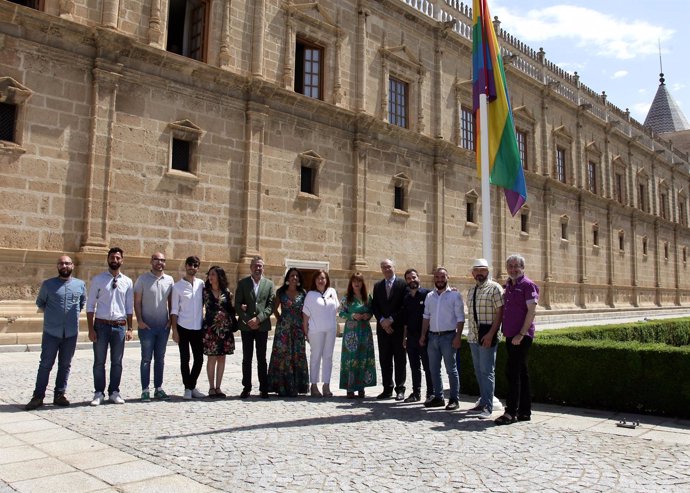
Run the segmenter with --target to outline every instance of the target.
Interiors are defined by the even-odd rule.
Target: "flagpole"
[[[489,266],[492,266],[491,208],[490,195],[489,148],[488,112],[487,101],[487,94],[484,92],[479,95],[480,147],[479,151],[481,160],[481,194],[482,216],[482,244],[483,256],[487,261]]]

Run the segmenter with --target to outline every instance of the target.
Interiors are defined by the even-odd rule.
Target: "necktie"
[[[387,280],[386,283],[386,288],[387,298],[391,298],[390,297],[392,286],[392,282],[391,280]]]

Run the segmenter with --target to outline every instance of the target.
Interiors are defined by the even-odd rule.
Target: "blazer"
[[[372,305],[372,310],[377,322],[377,329],[383,330],[380,325],[380,320],[383,318],[393,317],[393,330],[403,330],[404,326],[403,305],[404,297],[407,291],[407,286],[404,280],[397,276],[392,286],[390,298],[387,297],[385,283],[385,278],[374,285]]]
[[[258,291],[258,295],[254,295],[254,284],[251,275],[239,281],[237,287],[235,294],[235,308],[238,314],[240,329],[244,331],[252,330],[247,326],[247,321],[257,316],[260,322],[259,331],[267,332],[271,330],[271,322],[270,318],[273,312],[274,307],[275,295],[274,283],[270,280],[264,277],[260,281]],[[248,306],[245,312],[241,307],[244,304]]]

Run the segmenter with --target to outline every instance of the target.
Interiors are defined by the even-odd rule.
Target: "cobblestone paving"
[[[124,406],[106,404],[94,409],[88,406],[92,390],[91,368],[92,352],[88,349],[76,351],[68,395],[74,403],[69,409],[54,409],[50,404],[36,411],[37,415],[59,425],[223,491],[395,491],[412,490],[520,492],[525,491],[563,492],[584,491],[690,491],[690,439],[676,443],[641,438],[639,431],[602,432],[590,428],[602,422],[587,416],[587,411],[535,405],[534,421],[501,427],[466,416],[463,411],[427,410],[420,406],[373,399],[381,388],[369,389],[366,400],[347,400],[339,390],[334,398],[317,400],[306,397],[239,400],[241,352],[228,356],[224,389],[231,397],[223,401],[200,400],[184,401],[180,398],[179,357],[175,345],[168,348],[165,389],[176,396],[169,402],[139,402],[139,350],[137,344],[126,347],[122,394],[128,401]],[[0,405],[3,412],[22,412],[18,406],[30,399],[40,354],[34,353],[0,353]],[[474,398],[466,395],[460,409],[471,408]],[[205,391],[207,382],[204,367],[198,388]],[[690,435],[685,422],[679,424],[677,432]],[[332,387],[337,387],[338,367],[336,363]],[[563,412],[579,413],[563,419]],[[334,360],[340,360],[338,347]]]

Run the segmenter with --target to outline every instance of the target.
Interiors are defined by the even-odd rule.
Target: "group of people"
[[[344,319],[339,385],[349,399],[365,397],[365,388],[378,385],[372,323],[374,317],[383,390],[376,397],[412,403],[422,401],[422,368],[425,376],[425,407],[459,408],[459,350],[465,325],[480,396],[471,412],[484,420],[494,413],[495,363],[500,332],[506,338],[508,393],[504,413],[494,421],[499,425],[531,420],[531,399],[527,366],[528,352],[535,334],[534,319],[540,291],[535,283],[524,275],[525,258],[513,254],[505,261],[508,278],[504,287],[490,278],[487,260],[476,259],[470,269],[476,284],[467,291],[468,319],[462,294],[450,286],[448,270],[441,266],[434,271],[434,289],[422,288],[417,270],[408,268],[402,279],[396,275],[393,261],[385,258],[380,264],[383,279],[375,283],[370,295],[361,272],[351,274],[345,296],[339,298],[325,269],[315,272],[307,292],[301,271],[289,267],[278,290],[264,274],[264,260],[259,256],[252,257],[249,276],[239,281],[233,297],[224,268],[211,266],[204,281],[197,277],[201,261],[194,255],[185,260],[185,275],[177,282],[164,272],[166,257],[158,251],[151,256],[151,269],[134,282],[120,271],[125,255],[117,246],[107,252],[108,269],[92,278],[87,295],[85,283],[71,275],[74,267],[71,257],[61,256],[57,264],[58,276],[43,282],[36,303],[45,313],[40,362],[33,397],[24,409],[31,410],[42,406],[52,366],[58,358],[53,404],[67,407],[66,387],[78,334],[79,312],[86,307],[89,338],[93,344],[94,407],[103,403],[107,395],[110,402],[121,405],[120,384],[125,342],[132,339],[134,313],[141,347],[141,401],[169,399],[163,388],[164,358],[170,333],[179,347],[183,399],[227,397],[222,388],[226,356],[235,350],[235,333],[239,330],[242,342],[242,399],[250,397],[252,389],[252,362],[256,351],[260,398],[268,398],[270,393],[288,397],[307,393],[314,397],[331,397],[332,362],[339,317]],[[208,394],[196,388],[203,366],[204,354],[207,358]],[[267,362],[267,348],[272,314],[277,319],[271,355]],[[442,362],[450,384],[449,402],[446,406],[441,371]],[[407,359],[412,373],[412,391],[405,397]],[[110,349],[110,377],[106,393],[105,362]],[[150,366],[154,362],[154,383],[150,388]]]

